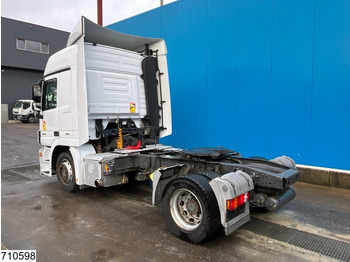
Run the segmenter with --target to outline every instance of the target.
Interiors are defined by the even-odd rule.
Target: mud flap
[[[246,202],[240,209],[240,211],[235,214],[228,216],[226,201],[233,199],[254,189],[253,181],[251,177],[247,174],[242,171],[237,171],[235,172],[229,173],[222,176],[214,179],[209,183],[216,197],[220,211],[221,223],[225,230],[225,234],[228,235],[250,220],[249,203],[250,202]]]

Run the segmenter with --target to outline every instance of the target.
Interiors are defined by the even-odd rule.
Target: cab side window
[[[23,104],[23,108],[24,110],[30,107],[30,103],[28,102],[24,102]]]
[[[42,110],[44,111],[56,108],[57,104],[57,79],[50,79],[52,80],[45,81],[43,87],[43,99],[42,103],[43,107]]]

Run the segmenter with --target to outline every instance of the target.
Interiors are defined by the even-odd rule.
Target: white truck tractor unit
[[[228,235],[248,221],[251,207],[275,211],[296,196],[292,186],[297,180],[299,173],[292,159],[284,156],[269,160],[261,158],[243,158],[239,153],[222,147],[212,148],[201,148],[186,150],[160,144],[159,139],[172,134],[170,95],[165,42],[161,39],[144,38],[123,34],[101,27],[82,17],[69,36],[66,48],[50,57],[46,66],[43,79],[37,84],[33,85],[33,99],[41,102],[40,127],[38,134],[38,141],[42,146],[39,153],[41,174],[49,176],[55,175],[63,190],[74,191],[88,187],[107,187],[124,184],[130,180],[143,181],[152,180],[152,201],[154,206],[160,204],[166,224],[170,231],[180,238],[193,243],[198,243],[205,240],[222,227]]]
[[[14,115],[14,120],[19,120],[23,122],[24,123],[34,123],[37,119],[36,114],[40,112],[40,108],[37,107],[37,103],[35,103],[35,101],[27,99],[20,99],[22,100],[17,100],[13,109],[12,108],[13,117]]]

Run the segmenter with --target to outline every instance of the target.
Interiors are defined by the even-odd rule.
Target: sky
[[[79,19],[82,15],[97,23],[97,0],[1,0],[1,16],[4,17],[31,23],[43,26],[70,32]],[[103,0],[103,25],[105,26],[110,24],[158,7],[160,4],[160,0]],[[164,5],[176,1],[174,0],[164,0]]]

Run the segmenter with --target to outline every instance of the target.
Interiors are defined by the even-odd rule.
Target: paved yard
[[[38,156],[39,146],[36,142],[37,124],[4,124],[2,128],[1,219],[1,242],[9,249],[36,249],[39,261],[194,261],[332,261],[332,258],[280,241],[257,234],[243,227],[227,237],[221,232],[205,243],[198,245],[189,244],[176,238],[167,230],[159,207],[151,206],[151,188],[147,183],[131,184],[109,188],[87,189],[74,193],[68,193],[61,190],[55,177],[50,178],[39,175]],[[296,185],[297,198],[275,213],[254,214],[252,223],[258,223],[262,220],[268,221],[274,225],[280,225],[333,239],[350,242],[350,191],[323,187],[300,183]]]

